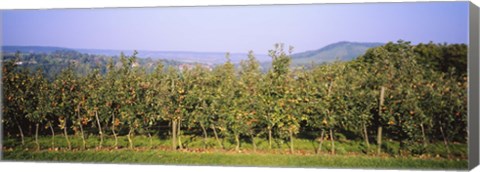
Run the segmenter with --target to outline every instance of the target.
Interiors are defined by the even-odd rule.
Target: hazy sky
[[[274,43],[281,42],[295,47],[295,52],[318,49],[328,44],[340,41],[373,42],[386,42],[401,39],[415,43],[432,41],[436,42],[459,43],[468,43],[468,2],[437,2],[435,3],[391,3],[345,4],[296,5],[259,6],[180,7],[92,9],[32,10],[18,10],[2,11],[2,33],[4,45],[30,45],[66,47],[70,48],[159,50],[164,51],[236,52],[245,53],[253,49],[256,53],[266,54],[272,48]]]

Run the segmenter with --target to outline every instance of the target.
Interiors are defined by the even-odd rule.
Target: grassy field
[[[414,156],[398,156],[394,152],[398,151],[398,143],[386,141],[384,155],[372,155],[375,145],[371,145],[371,151],[366,151],[361,141],[336,141],[336,155],[329,154],[330,142],[324,142],[321,154],[314,154],[318,143],[303,139],[295,139],[296,152],[290,154],[287,143],[275,142],[273,150],[268,150],[267,141],[262,139],[255,140],[257,144],[257,151],[253,152],[251,143],[245,141],[241,146],[241,151],[234,151],[234,145],[224,140],[225,149],[219,149],[212,138],[207,141],[208,148],[204,149],[203,138],[182,137],[186,149],[172,152],[170,145],[170,140],[152,139],[152,145],[147,137],[137,136],[134,141],[135,147],[132,151],[127,148],[127,141],[125,137],[119,137],[119,149],[113,148],[114,138],[107,138],[102,149],[97,148],[98,137],[92,136],[87,139],[87,150],[78,149],[82,143],[79,137],[70,137],[73,149],[69,150],[65,149],[66,145],[64,137],[58,136],[55,139],[55,148],[51,149],[51,137],[40,137],[41,150],[35,150],[35,144],[33,138],[26,138],[26,145],[22,146],[18,139],[5,139],[2,159],[14,161],[46,161],[108,163],[168,164],[191,165],[251,166],[292,167],[320,167],[353,168],[381,168],[385,169],[396,168],[439,169],[467,169],[466,144],[454,144],[450,147],[453,157],[447,158],[442,144],[431,144],[427,149],[432,153]]]

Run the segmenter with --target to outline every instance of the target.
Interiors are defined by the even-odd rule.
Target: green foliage
[[[37,124],[43,126],[39,134],[46,135],[61,130],[66,137],[70,134],[83,135],[100,135],[100,145],[104,135],[127,136],[130,148],[135,148],[134,135],[147,136],[152,142],[155,136],[172,136],[172,148],[188,146],[188,135],[203,136],[203,147],[224,147],[232,142],[237,150],[245,148],[244,144],[260,138],[269,142],[258,142],[258,146],[275,147],[276,143],[288,143],[293,153],[296,137],[306,137],[314,142],[332,141],[332,145],[323,144],[328,151],[336,140],[338,144],[361,138],[365,141],[364,152],[369,153],[369,142],[374,139],[378,127],[384,127],[384,139],[399,142],[399,146],[382,145],[386,153],[397,154],[407,151],[413,154],[431,154],[428,144],[441,141],[450,154],[454,155],[453,142],[466,143],[467,106],[466,49],[464,45],[428,44],[412,45],[408,42],[399,41],[367,50],[365,55],[348,62],[340,61],[314,66],[309,69],[291,67],[292,46],[287,53],[282,44],[276,44],[269,54],[272,59],[272,67],[265,73],[261,72],[260,65],[251,52],[238,68],[229,60],[211,70],[200,65],[180,69],[168,64],[160,63],[150,69],[140,64],[142,60],[136,57],[136,52],[128,57],[122,53],[118,59],[105,60],[83,73],[77,71],[83,64],[70,64],[56,76],[51,79],[41,71],[33,73],[27,68],[19,66],[15,63],[29,55],[18,53],[4,62],[2,79],[4,109],[2,122],[5,127],[4,134],[11,136],[19,134]],[[63,52],[52,56],[62,56],[66,59],[74,60],[72,52]],[[380,89],[385,87],[384,104],[380,106]],[[347,153],[350,148],[336,147],[337,153]],[[215,141],[210,140],[214,135]]]

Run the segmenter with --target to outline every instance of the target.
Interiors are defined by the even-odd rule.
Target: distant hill
[[[158,59],[173,60],[183,62],[194,63],[211,64],[209,65],[220,64],[227,62],[226,56],[226,52],[200,52],[178,51],[158,51],[138,50],[138,57],[147,58]],[[112,56],[118,55],[122,52],[128,54],[132,54],[134,50],[108,50],[86,49],[78,49],[76,50],[83,53],[94,54]],[[230,60],[234,63],[239,63],[242,59],[247,59],[248,55],[247,53],[230,53]],[[260,62],[272,60],[267,55],[259,54],[255,54],[255,56]]]
[[[292,66],[296,66],[309,65],[312,63],[318,64],[335,61],[337,58],[342,61],[348,61],[353,59],[359,56],[364,54],[368,49],[379,46],[384,45],[384,43],[369,43],[351,42],[344,41],[332,44],[331,44],[317,50],[308,51],[294,54],[292,54]]]
[[[53,79],[63,70],[70,66],[72,66],[77,74],[84,75],[93,69],[98,68],[101,73],[105,73],[107,69],[107,65],[111,59],[114,66],[122,66],[119,56],[110,56],[95,54],[82,53],[75,50],[65,48],[53,47],[26,47],[4,46],[2,52],[2,60],[5,61],[17,60],[15,64],[22,68],[28,69],[32,72],[36,72],[40,68],[48,79]],[[152,72],[160,61],[163,64],[165,68],[172,66],[176,68],[185,65],[195,65],[195,63],[179,62],[179,61],[164,59],[138,58],[135,65],[143,67],[148,72]],[[21,52],[17,58],[16,52]],[[212,67],[208,65],[202,65],[206,67]],[[125,54],[128,56],[131,54]]]
[[[14,53],[18,51],[24,53],[52,53],[56,51],[73,50],[73,49],[59,47],[43,46],[2,46],[2,52],[7,53]]]
[[[308,66],[313,63],[318,64],[331,62],[338,58],[339,60],[348,61],[362,55],[370,48],[383,45],[383,43],[373,43],[351,42],[343,41],[328,45],[322,48],[315,50],[292,54],[292,67],[304,66]],[[158,51],[138,50],[138,57],[146,59],[159,60],[166,60],[180,64],[185,63],[199,63],[214,66],[218,64],[222,64],[227,61],[225,52],[199,52],[177,51]],[[33,46],[3,46],[1,50],[5,53],[13,53],[17,51],[24,53],[45,53],[49,54],[58,51],[75,51],[81,53],[93,55],[113,56],[119,56],[122,51],[127,55],[131,55],[134,50],[119,50],[97,49],[76,49],[57,47]],[[262,71],[267,71],[271,65],[271,59],[268,55],[260,54],[255,54],[256,59],[261,63]],[[247,53],[234,53],[230,54],[231,63],[239,64],[242,59],[247,59]]]
[[[137,56],[141,58],[148,58],[157,59],[172,60],[187,63],[199,63],[212,65],[225,63],[227,61],[226,56],[226,52],[200,52],[178,51],[157,51],[141,50],[137,50],[139,54]],[[122,51],[126,55],[131,55],[134,50],[120,50],[98,49],[76,49],[57,47],[33,46],[3,46],[1,51],[8,53],[13,53],[17,51],[24,53],[52,53],[56,51],[65,50],[73,50],[82,53],[94,55],[119,56]],[[242,59],[247,59],[248,55],[247,53],[230,53],[230,60],[234,63],[239,63]],[[260,62],[264,62],[271,61],[271,58],[266,55],[262,54],[255,54],[255,56]]]

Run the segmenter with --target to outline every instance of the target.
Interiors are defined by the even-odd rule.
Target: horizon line
[[[73,50],[91,50],[114,51],[119,51],[124,53],[127,51],[136,51],[140,53],[141,51],[146,52],[153,52],[176,53],[221,53],[225,54],[229,53],[230,55],[235,54],[247,54],[250,52],[235,52],[223,51],[225,52],[217,51],[201,51],[179,50],[163,50],[165,51],[160,50],[130,49],[118,49],[104,48],[106,49],[98,48],[75,48],[53,45],[2,45],[2,49],[9,46],[12,47],[40,47],[57,48]],[[399,41],[400,40],[407,42],[412,42],[405,40],[400,39],[396,41],[379,42],[381,41],[362,42],[360,41],[345,41],[347,40],[338,41],[331,43],[327,44],[322,47],[316,48],[318,49],[306,50],[301,52],[291,53],[294,54],[315,51],[322,49],[330,45],[342,43],[358,43],[362,44],[366,43],[381,44],[386,44],[390,42],[395,43]],[[430,41],[426,42],[422,42],[415,44],[411,45],[426,44],[432,43],[437,44],[466,44],[468,47],[468,43],[459,43],[439,42]],[[253,50],[249,50],[249,51],[253,51],[254,54],[259,55],[267,55],[268,57],[268,53],[257,53]],[[271,44],[274,45],[276,44]]]

